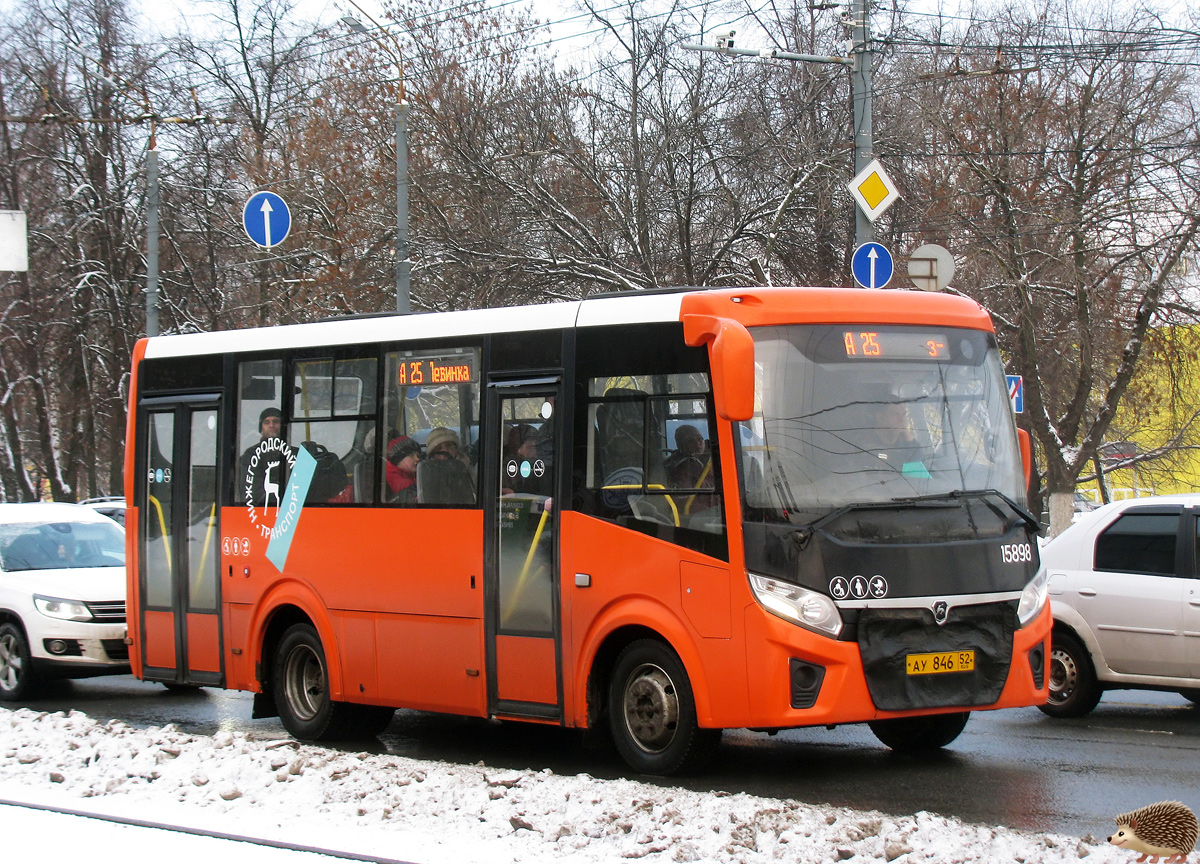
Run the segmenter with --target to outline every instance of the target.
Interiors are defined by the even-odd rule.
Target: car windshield
[[[36,523],[0,524],[0,564],[7,572],[51,569],[124,566],[125,557],[125,539],[121,528],[111,522],[54,522]]]
[[[798,325],[754,328],[756,367],[755,417],[742,425],[740,475],[748,520],[806,523],[835,509],[976,490],[994,490],[1023,507],[1026,499],[1022,465],[1003,371],[992,333],[947,327]]]

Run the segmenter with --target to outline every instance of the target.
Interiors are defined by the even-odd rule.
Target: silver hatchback
[[[1147,689],[1175,691],[1194,701],[1200,701],[1200,654],[1194,636],[1200,632],[1200,562],[1196,551],[1200,527],[1200,494],[1130,498],[1084,513],[1069,528],[1042,548],[1042,560],[1049,578],[1049,595],[1054,622],[1050,668],[1050,698],[1041,710],[1054,717],[1082,716],[1094,708],[1105,689]]]

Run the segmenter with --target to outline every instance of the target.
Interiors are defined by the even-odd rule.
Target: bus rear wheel
[[[702,729],[698,726],[693,695],[685,669],[678,657],[668,646],[654,639],[642,639],[631,643],[618,655],[610,681],[608,707],[611,732],[618,751],[630,766],[641,773],[667,775],[694,770],[704,765],[715,752],[722,730]]]
[[[872,721],[868,723],[871,730],[880,741],[893,750],[903,753],[928,753],[946,746],[955,740],[963,730],[970,716],[970,712],[953,713]]]
[[[289,733],[296,738],[310,741],[339,740],[355,737],[371,737],[386,727],[392,716],[391,709],[332,701],[330,697],[326,659],[318,633],[310,624],[294,624],[285,631],[276,653],[273,682],[275,699],[281,721]]]

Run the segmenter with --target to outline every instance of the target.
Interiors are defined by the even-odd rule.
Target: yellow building
[[[1165,327],[1153,331],[1149,336],[1135,375],[1101,447],[1105,477],[1111,499],[1189,492],[1200,490],[1200,327]],[[1078,485],[1078,491],[1098,502],[1100,498],[1098,483],[1093,481]],[[1129,467],[1116,467],[1135,454],[1142,460]]]

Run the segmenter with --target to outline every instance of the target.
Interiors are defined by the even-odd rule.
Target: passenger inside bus
[[[473,506],[475,502],[475,482],[468,462],[460,454],[461,444],[457,433],[445,427],[435,427],[426,438],[426,458],[420,462],[417,468],[417,502],[427,504]]]
[[[665,468],[672,488],[690,489],[699,488],[703,485],[711,486],[711,470],[707,444],[700,430],[692,424],[682,424],[675,430],[674,437],[676,449],[670,453],[665,461]]]
[[[260,440],[249,446],[240,457],[238,481],[240,487],[254,505],[266,506],[272,498],[277,507],[288,474],[288,465],[282,454],[283,446],[283,420],[281,411],[273,406],[262,409],[259,419]],[[280,447],[262,448],[262,443],[278,439]],[[255,462],[254,455],[260,448],[259,459]]]
[[[391,503],[412,504],[417,502],[417,467],[420,460],[420,448],[416,441],[403,435],[390,438],[386,454],[386,480],[385,500]]]

